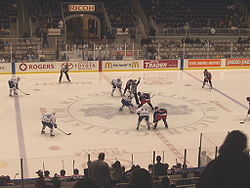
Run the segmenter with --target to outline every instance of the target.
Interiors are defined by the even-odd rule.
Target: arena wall
[[[208,69],[250,69],[250,59],[240,59],[234,58],[236,59],[184,59],[162,60],[148,60],[114,61],[88,61],[66,62],[25,62],[3,63],[0,64],[0,74],[10,74],[14,73],[18,74],[35,73],[57,73],[61,70],[61,65],[68,63],[71,68],[70,72],[101,72],[124,71],[152,71],[175,70],[185,70]]]

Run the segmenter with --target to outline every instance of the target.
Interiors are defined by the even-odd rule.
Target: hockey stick
[[[242,121],[240,121],[240,124],[244,124],[247,119],[249,114],[247,114],[246,118]]]
[[[56,128],[65,134],[67,135],[71,135],[71,132],[67,133],[59,128]]]
[[[31,95],[28,93],[26,93],[19,89],[18,88],[19,91],[26,95]]]

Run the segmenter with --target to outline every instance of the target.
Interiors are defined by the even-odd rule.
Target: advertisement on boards
[[[187,60],[187,67],[189,68],[193,68],[208,67],[221,67],[221,59],[189,59],[191,60]]]
[[[16,72],[19,73],[40,73],[59,72],[61,68],[62,65],[68,64],[70,68],[70,71],[78,72],[91,71],[98,71],[98,61],[83,61],[79,62],[28,62],[16,63]]]
[[[176,60],[144,60],[144,61],[143,65],[144,69],[165,69],[174,68],[178,68],[178,62],[180,61]]]
[[[250,59],[226,59],[226,67],[243,66],[250,66]]]
[[[134,60],[136,61],[103,61],[102,64],[102,69],[103,71],[108,70],[131,70],[142,69],[142,61],[138,60],[140,61]]]
[[[10,74],[11,72],[12,64],[10,63],[0,63],[0,74]]]

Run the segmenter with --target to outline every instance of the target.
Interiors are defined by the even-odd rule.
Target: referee
[[[68,72],[70,69],[69,64],[67,63],[62,65],[61,66],[60,75],[59,79],[59,83],[61,83],[61,81],[63,74],[64,73],[68,81],[70,82],[70,78],[69,77]]]

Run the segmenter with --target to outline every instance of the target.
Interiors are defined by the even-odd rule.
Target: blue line
[[[245,105],[241,103],[235,99],[231,97],[225,93],[221,91],[220,90],[213,87],[213,90],[217,91],[217,92],[230,100],[237,104],[246,109],[247,109],[249,108]],[[187,74],[196,80],[202,83],[204,82],[191,74],[185,71],[182,71]]]
[[[22,121],[21,114],[20,105],[18,97],[16,97],[14,96],[15,109],[16,115],[16,120],[17,134],[19,147],[19,151],[20,157],[24,159],[23,161],[23,165],[24,177],[29,177],[29,174],[26,159],[27,161],[25,145],[24,141],[24,137]]]
[[[29,175],[28,166],[26,161],[27,161],[26,149],[25,148],[24,137],[22,121],[21,114],[19,99],[19,97],[17,96],[15,97],[14,95],[14,100],[16,116],[16,121],[17,133],[19,148],[19,154],[21,159],[22,157],[23,161],[23,165],[24,177],[29,177]],[[12,77],[15,77],[15,67],[16,63],[14,62],[12,62]]]

